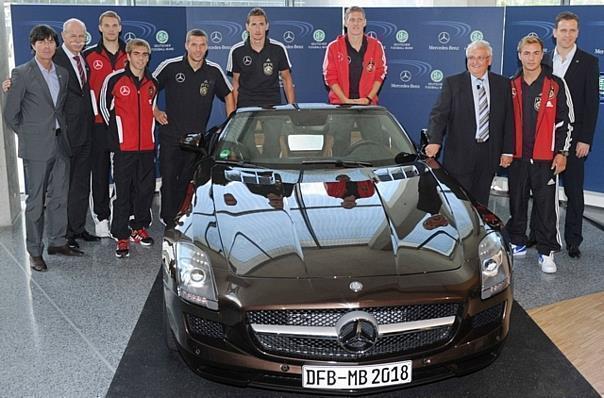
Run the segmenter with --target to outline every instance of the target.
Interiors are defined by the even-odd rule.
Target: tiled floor
[[[43,274],[30,272],[24,245],[22,224],[18,223],[15,227],[0,229],[0,354],[1,361],[0,372],[1,396],[88,397],[105,395],[159,268],[161,225],[153,225],[151,235],[156,238],[156,243],[152,248],[134,247],[130,259],[117,259],[114,255],[114,241],[106,239],[99,243],[84,243],[82,247],[86,254],[84,258],[68,258],[47,256],[49,272]],[[603,232],[589,224],[585,224],[585,235],[589,237],[582,247],[585,256],[579,261],[570,259],[563,253],[557,256],[559,271],[554,275],[543,275],[536,264],[536,253],[532,250],[526,258],[516,262],[514,268],[515,297],[524,308],[528,309],[604,290],[604,280],[601,276],[600,248],[604,245]],[[506,198],[495,198],[491,204],[494,211],[505,219],[507,215]]]

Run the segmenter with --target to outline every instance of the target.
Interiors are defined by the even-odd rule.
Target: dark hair
[[[555,24],[554,28],[557,29],[558,25],[561,20],[575,20],[577,23],[577,28],[579,25],[579,17],[575,13],[568,11],[563,11],[556,16],[555,20]]]
[[[53,39],[57,46],[59,42],[58,39],[58,35],[53,28],[48,25],[44,24],[40,24],[33,27],[30,32],[29,37],[30,44],[32,48],[37,41],[43,41],[47,39]]]
[[[268,18],[266,12],[261,8],[258,7],[251,9],[248,14],[246,20],[246,24],[248,24],[252,16],[260,16],[264,17],[266,23],[268,24]]]
[[[201,29],[192,29],[188,31],[186,35],[186,42],[188,43],[191,37],[195,36],[196,37],[205,37],[207,40],[207,36],[206,32]]]

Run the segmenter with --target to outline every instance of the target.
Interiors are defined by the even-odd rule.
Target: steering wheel
[[[373,153],[373,151],[377,151],[378,154],[383,154],[387,149],[384,145],[371,141],[365,140],[361,140],[356,142],[349,147],[344,154],[345,157],[351,156],[356,152]]]

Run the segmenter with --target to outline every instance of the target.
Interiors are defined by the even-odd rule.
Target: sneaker
[[[511,244],[512,252],[513,256],[516,257],[523,257],[526,255],[527,251],[527,247],[524,245],[519,245]]]
[[[539,258],[538,262],[541,267],[542,272],[547,273],[554,273],[558,270],[554,261],[554,255],[551,251],[549,255],[539,254]]]
[[[136,230],[132,230],[132,232],[130,238],[131,242],[139,243],[144,246],[149,246],[153,245],[154,241],[149,235],[145,228],[143,228]]]
[[[117,242],[115,254],[117,258],[124,258],[129,256],[129,240],[127,239],[121,239]]]
[[[98,221],[95,225],[95,233],[97,237],[106,238],[110,238],[111,236],[110,229],[109,220],[106,219]]]

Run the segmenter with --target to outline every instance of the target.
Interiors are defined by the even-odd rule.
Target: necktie
[[[79,55],[77,55],[73,57],[75,60],[77,65],[78,73],[80,78],[81,86],[83,87],[86,82],[86,77],[82,63],[81,58]]]
[[[479,112],[478,133],[476,138],[478,142],[484,142],[488,140],[489,136],[489,106],[487,98],[486,90],[483,82],[480,86],[478,90],[479,98]]]

